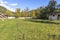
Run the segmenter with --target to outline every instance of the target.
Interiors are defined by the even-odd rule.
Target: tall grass
[[[9,19],[11,20],[0,21],[0,39],[3,40],[47,40],[51,39],[51,36],[53,40],[54,39],[59,40],[60,36],[59,37],[60,33],[60,21],[55,21],[41,20],[36,20],[38,21],[34,20],[36,21],[32,20],[27,20],[15,19],[11,19],[13,20]],[[55,39],[54,37],[55,34]]]

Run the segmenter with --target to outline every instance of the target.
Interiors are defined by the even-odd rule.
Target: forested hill
[[[10,16],[14,16],[14,12],[13,12],[6,8],[2,6],[0,6],[0,13],[6,14],[6,15]]]
[[[0,7],[0,13],[5,13],[7,9],[5,7],[1,6]]]
[[[0,13],[4,13],[8,10],[10,11],[10,10],[6,8],[2,6],[0,6]],[[11,11],[11,12],[12,12],[13,11]]]

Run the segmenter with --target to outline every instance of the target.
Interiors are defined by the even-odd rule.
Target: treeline
[[[23,11],[19,12],[17,12],[21,10],[17,9],[16,10],[16,14],[18,14],[16,17],[20,15],[22,17],[28,17],[37,18],[44,19],[48,19],[48,16],[51,14],[58,12],[60,12],[60,4],[57,4],[57,1],[53,0],[50,0],[47,6],[38,8],[36,9],[30,10],[27,8]]]
[[[28,10],[28,8],[26,8],[26,9],[22,11],[18,8],[16,8],[15,12],[13,12],[9,10],[8,10],[4,13],[8,15],[6,16],[15,16],[16,18],[21,17],[35,17],[36,15],[36,10]]]
[[[39,18],[44,19],[48,19],[48,17],[51,13],[52,14],[56,12],[60,12],[60,4],[57,4],[57,1],[53,0],[50,0],[47,6],[43,7],[43,6],[39,8],[31,10],[28,9],[30,8],[27,8],[22,11],[21,12],[20,8],[16,8],[16,11],[14,12],[12,12],[8,10],[6,10],[5,14],[7,14],[7,16],[15,16],[16,18],[21,17],[26,17]]]

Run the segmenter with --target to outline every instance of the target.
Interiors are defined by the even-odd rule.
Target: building
[[[56,13],[49,14],[49,20],[59,20],[60,18],[60,12],[56,12]]]

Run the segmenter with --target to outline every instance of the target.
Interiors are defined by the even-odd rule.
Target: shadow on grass
[[[52,24],[58,24],[56,25],[60,24],[60,23],[51,21],[49,20],[39,20],[35,19],[31,19],[29,20],[25,20],[28,21],[32,22],[41,23]]]

